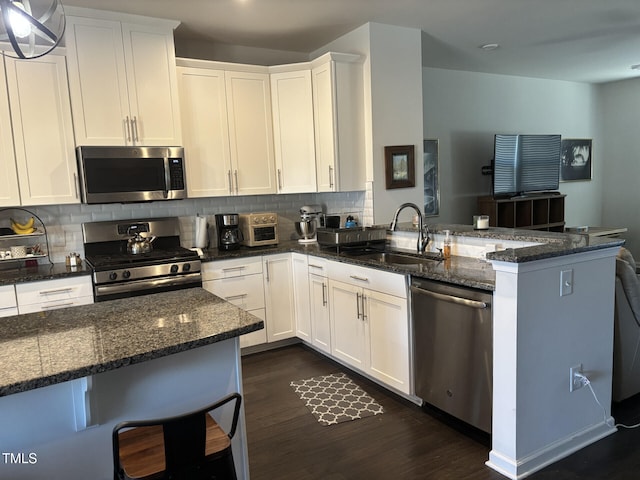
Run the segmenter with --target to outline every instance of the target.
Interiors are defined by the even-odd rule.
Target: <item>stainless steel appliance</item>
[[[251,247],[260,246],[273,245],[277,244],[279,240],[278,235],[278,217],[276,213],[270,213],[264,212],[262,213],[248,213],[239,215],[239,227],[243,236],[242,245]]]
[[[317,243],[316,230],[318,226],[318,216],[322,214],[322,209],[320,205],[305,205],[300,208],[300,213],[301,217],[299,222],[295,222],[295,227],[297,234],[300,236],[299,243]]]
[[[171,147],[79,146],[77,151],[82,201],[89,204],[139,202],[181,199],[186,197],[186,187],[184,163],[184,152],[182,147]]]
[[[158,218],[145,220],[130,220],[84,223],[82,228],[86,261],[93,270],[94,298],[99,301],[193,287],[202,286],[201,263],[197,253],[180,246],[180,233],[179,220],[175,218]],[[154,247],[148,251],[132,253],[128,251],[128,244],[134,234],[145,240],[155,236],[153,243]]]
[[[334,247],[338,250],[353,249],[364,252],[367,248],[372,246],[378,249],[386,244],[387,231],[386,227],[356,227],[352,228],[317,228],[317,241],[321,246]]]
[[[486,432],[491,432],[492,391],[492,332],[491,293],[484,291],[435,282],[413,277],[411,283],[411,303],[414,343],[414,374],[415,394],[425,402],[461,420]]]
[[[222,250],[234,250],[240,248],[243,235],[239,228],[239,215],[235,213],[229,213],[227,214],[216,214],[215,217],[216,228],[218,236],[218,248]]]

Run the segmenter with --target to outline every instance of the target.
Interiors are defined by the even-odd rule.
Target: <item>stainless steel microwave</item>
[[[79,146],[77,153],[82,200],[86,204],[140,202],[170,200],[186,198],[186,187],[184,161],[184,151],[183,147],[129,146]]]

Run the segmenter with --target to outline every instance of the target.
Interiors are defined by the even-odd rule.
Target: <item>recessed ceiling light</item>
[[[489,43],[481,45],[480,44],[479,48],[486,51],[490,51],[498,49],[501,46],[497,43]]]

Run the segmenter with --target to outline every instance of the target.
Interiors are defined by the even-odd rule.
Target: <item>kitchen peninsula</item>
[[[234,391],[243,393],[237,336],[264,328],[262,321],[200,288],[189,289],[97,303],[90,305],[3,318],[0,322],[0,418],[3,428],[0,438],[4,459],[0,467],[0,477],[19,479],[52,478],[112,479],[111,429],[120,420],[160,417],[191,410]],[[240,479],[248,469],[244,418],[242,414],[239,427],[232,443]],[[231,411],[223,411],[221,420],[223,427]]]

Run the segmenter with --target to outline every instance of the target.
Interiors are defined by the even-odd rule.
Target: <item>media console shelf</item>
[[[560,232],[564,232],[564,203],[566,195],[562,194],[537,194],[528,196],[521,196],[510,198],[496,198],[489,196],[477,197],[478,214],[490,216],[490,226],[495,227],[517,228]]]

